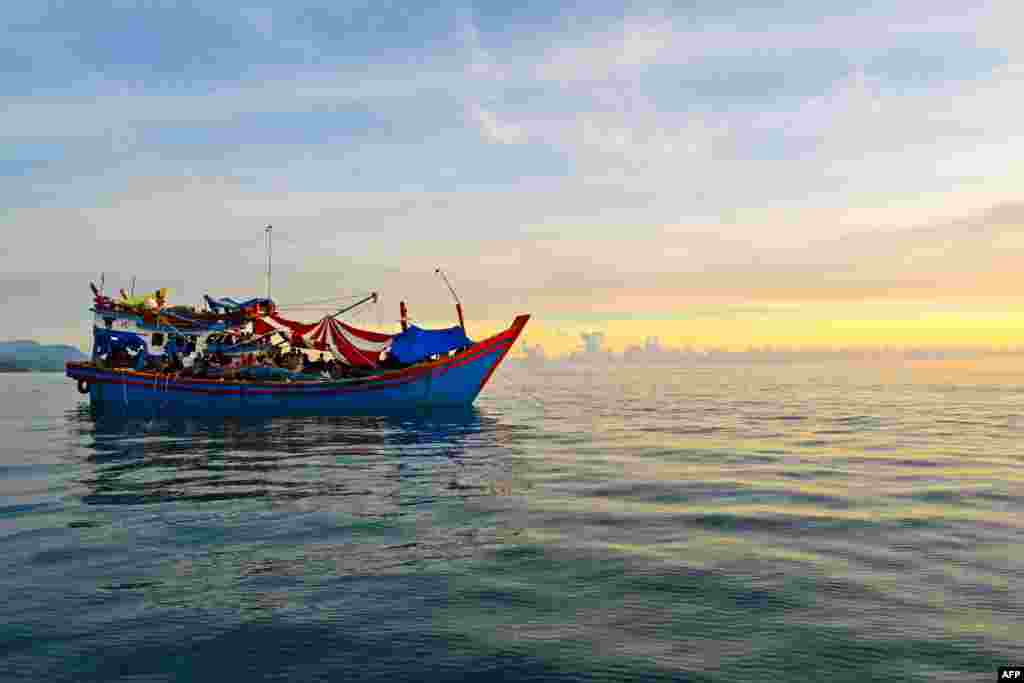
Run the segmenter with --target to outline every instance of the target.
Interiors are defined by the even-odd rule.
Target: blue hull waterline
[[[122,369],[103,369],[89,363],[69,363],[66,367],[67,376],[78,381],[79,390],[88,393],[92,406],[101,412],[151,416],[174,414],[243,416],[250,415],[298,414],[321,415],[385,413],[448,407],[467,407],[472,403],[516,341],[529,319],[529,315],[521,315],[506,330],[446,358],[358,378],[318,381],[270,382],[184,378],[173,375]]]

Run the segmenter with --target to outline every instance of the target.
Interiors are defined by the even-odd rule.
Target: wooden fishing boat
[[[267,297],[242,301],[205,297],[206,309],[167,305],[165,289],[137,298],[121,289],[121,299],[104,296],[102,280],[99,288],[90,283],[94,297],[93,352],[91,361],[67,363],[66,372],[94,407],[103,411],[146,415],[191,414],[209,415],[390,413],[424,408],[470,406],[521,334],[530,317],[522,314],[506,329],[481,341],[471,341],[466,335],[461,303],[444,273],[437,269],[455,300],[459,326],[437,330],[422,329],[408,322],[406,303],[400,305],[401,331],[393,334],[358,329],[339,320],[339,316],[377,298],[376,292],[312,324],[285,319],[270,296],[270,229],[268,225]],[[313,373],[304,370],[308,357],[296,367],[283,361],[279,349],[288,348],[293,362],[309,351],[332,356],[326,367],[321,363]]]
[[[505,331],[443,357],[412,364],[404,368],[367,370],[360,376],[337,379],[268,381],[190,378],[156,371],[138,371],[126,368],[103,368],[92,362],[67,363],[66,376],[78,381],[79,390],[89,395],[91,403],[101,410],[153,416],[170,413],[243,415],[252,414],[308,414],[389,413],[421,408],[464,406],[471,405],[520,335],[530,316],[520,314]]]

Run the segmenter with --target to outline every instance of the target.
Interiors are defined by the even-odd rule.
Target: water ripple
[[[593,680],[990,680],[997,665],[1015,661],[1024,627],[1024,456],[1019,449],[1024,399],[1016,384],[971,376],[952,386],[902,370],[834,363],[802,366],[717,364],[680,367],[511,367],[497,375],[475,411],[388,417],[112,421],[93,414],[60,377],[30,376],[8,378],[0,413],[6,436],[0,446],[0,656],[13,679],[69,681],[241,678],[407,680]]]

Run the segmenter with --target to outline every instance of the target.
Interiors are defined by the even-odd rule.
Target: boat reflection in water
[[[101,525],[149,525],[138,532],[150,543],[160,543],[168,552],[176,546],[191,569],[206,550],[223,552],[228,542],[237,556],[239,574],[261,572],[307,573],[329,560],[330,573],[375,573],[411,563],[465,558],[494,549],[508,529],[507,521],[496,522],[496,514],[512,500],[500,501],[516,488],[514,471],[516,428],[472,408],[392,416],[280,417],[269,419],[196,419],[130,420],[108,416],[83,407],[68,416],[88,453],[80,471],[83,510]]]

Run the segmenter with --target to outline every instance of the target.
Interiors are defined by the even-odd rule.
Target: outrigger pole
[[[334,318],[347,312],[370,301],[376,302],[378,298],[378,292],[374,292],[359,301],[352,304],[344,308],[333,314],[327,316],[323,319],[330,318]]]
[[[443,271],[439,267],[434,271],[441,276],[455,300],[460,325],[465,332],[465,325],[461,303],[454,289]]]
[[[268,301],[271,299],[271,258],[272,254],[271,249],[271,240],[272,226],[269,225],[265,227],[267,259],[266,274],[266,297]]]

